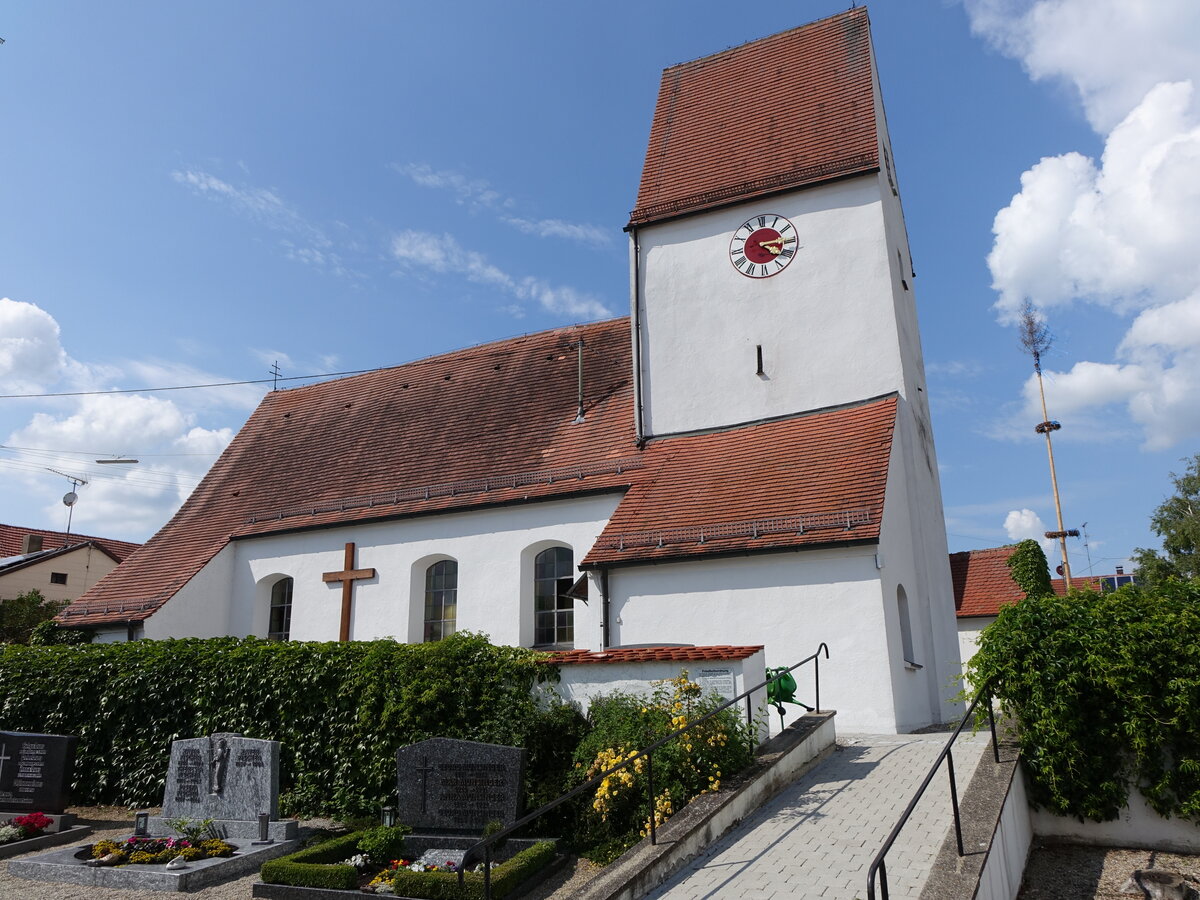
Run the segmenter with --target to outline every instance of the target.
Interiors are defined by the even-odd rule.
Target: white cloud
[[[1155,84],[1194,78],[1200,75],[1200,5],[1193,0],[964,0],[973,31],[1009,56],[1019,60],[1034,80],[1056,80],[1069,84],[1078,97],[1090,122],[1098,132],[1107,132],[1133,109]]]
[[[0,298],[0,386],[5,392],[16,393],[45,392],[56,384],[68,371],[71,363],[60,343],[60,328],[52,316],[34,304]]]
[[[250,186],[236,186],[204,171],[189,169],[171,172],[172,179],[189,188],[198,195],[224,203],[241,216],[259,225],[290,236],[279,241],[285,256],[291,260],[344,277],[361,277],[348,268],[323,229],[312,223],[282,199],[276,191]]]
[[[534,221],[513,217],[506,217],[501,220],[524,233],[542,237],[566,239],[593,246],[603,246],[611,243],[611,234],[606,230],[594,225],[572,223],[557,219],[546,219]]]
[[[515,278],[492,264],[481,253],[466,250],[449,234],[435,235],[430,233],[408,230],[394,236],[391,244],[392,256],[410,272],[419,274],[431,272],[441,274],[462,272],[469,281],[497,287],[519,299],[536,302],[545,310],[554,314],[572,316],[579,320],[603,318],[613,314],[598,298],[566,286],[553,286],[541,279],[531,276]],[[514,315],[513,306],[503,308]]]
[[[1102,307],[1121,317],[1134,317],[1111,358],[1076,362],[1067,372],[1047,372],[1047,393],[1052,415],[1071,425],[1072,434],[1126,436],[1131,432],[1113,424],[1130,419],[1141,430],[1146,447],[1161,449],[1200,435],[1200,413],[1188,395],[1200,372],[1200,255],[1194,249],[1200,226],[1200,112],[1194,90],[1200,83],[1200,4],[1188,0],[964,0],[975,31],[1021,62],[1034,79],[1058,79],[1072,85],[1090,122],[1106,140],[1099,162],[1076,152],[1043,159],[1021,176],[1021,190],[994,220],[995,243],[989,258],[1000,321],[1011,323],[1026,298],[1048,312],[1080,302]],[[1036,384],[1025,384],[1025,415],[1035,411]]]
[[[1010,510],[1005,517],[1003,527],[1010,541],[1017,542],[1028,539],[1035,539],[1040,545],[1049,558],[1056,544],[1052,539],[1048,539],[1044,536],[1047,529],[1044,523],[1036,512],[1027,508],[1017,510]]]
[[[394,164],[393,169],[422,187],[448,191],[456,197],[457,202],[493,209],[513,206],[513,202],[496,191],[485,180],[472,178],[457,172],[446,170],[435,170],[427,164]]]

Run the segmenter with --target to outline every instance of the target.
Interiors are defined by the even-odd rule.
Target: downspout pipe
[[[609,568],[600,568],[599,573],[599,584],[601,596],[602,623],[601,652],[606,651],[610,645],[610,616],[611,612],[609,580]]]
[[[635,439],[637,447],[641,450],[645,445],[644,412],[642,378],[641,374],[642,362],[642,345],[640,305],[640,242],[637,227],[632,224],[626,227],[630,234],[632,258],[631,273],[631,308],[632,325],[631,329],[635,402]]]

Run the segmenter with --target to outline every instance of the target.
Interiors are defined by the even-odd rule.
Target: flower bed
[[[372,862],[370,856],[362,852],[361,842],[378,829],[338,837],[264,864],[260,875],[264,883],[318,889],[362,890],[372,893],[430,900],[445,898],[474,898],[483,896],[483,875],[481,865],[464,872],[461,888],[457,868],[461,861],[451,856],[438,863],[421,865],[404,855],[384,863]],[[554,861],[557,855],[554,843],[546,840],[523,850],[504,863],[493,863],[490,874],[492,897],[501,898]]]
[[[5,824],[0,826],[0,845],[7,844],[40,836],[54,821],[40,812],[35,812],[24,815],[14,817]]]
[[[218,838],[209,838],[193,842],[186,838],[165,838],[132,836],[121,842],[106,840],[99,841],[84,849],[85,858],[104,860],[109,865],[142,864],[165,864],[181,856],[188,862],[213,858],[230,857],[235,853],[236,847]]]

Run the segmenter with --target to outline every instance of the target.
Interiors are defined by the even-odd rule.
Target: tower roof
[[[728,202],[878,169],[879,157],[869,25],[866,9],[858,8],[663,71],[635,210],[631,214],[630,225],[639,225]]]

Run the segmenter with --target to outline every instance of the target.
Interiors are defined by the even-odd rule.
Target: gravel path
[[[1136,894],[1121,893],[1121,889],[1135,869],[1156,868],[1170,870],[1200,883],[1200,855],[1182,855],[1146,850],[1113,849],[1062,843],[1034,841],[1018,900],[1127,900]]]

